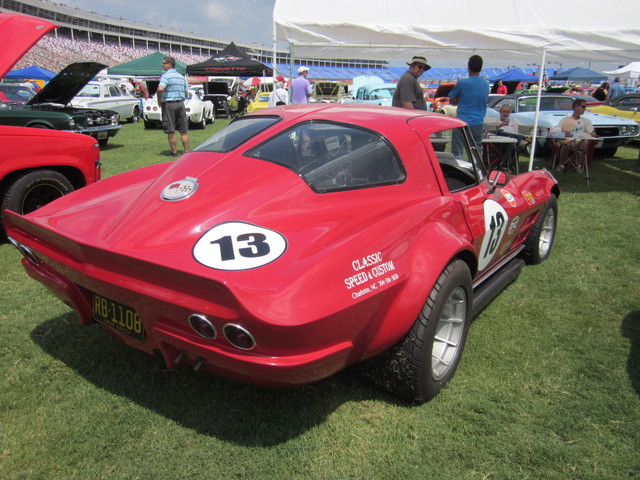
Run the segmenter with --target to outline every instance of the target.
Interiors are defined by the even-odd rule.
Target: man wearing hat
[[[291,82],[292,96],[292,104],[304,104],[309,102],[309,98],[312,93],[312,88],[310,83],[306,78],[309,70],[308,67],[302,66],[298,68],[298,77]]]
[[[397,84],[392,101],[392,106],[401,108],[426,110],[426,103],[422,89],[417,80],[422,74],[431,68],[427,63],[426,58],[421,56],[414,56],[408,64],[409,66],[408,70],[402,75]]]

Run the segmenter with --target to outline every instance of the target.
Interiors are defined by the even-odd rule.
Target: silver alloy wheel
[[[555,233],[555,212],[553,208],[549,208],[546,213],[543,222],[539,238],[538,249],[540,257],[544,259],[548,254],[552,244]]]
[[[464,325],[467,309],[467,297],[465,291],[462,287],[456,287],[449,296],[445,304],[437,324],[433,345],[432,354],[432,375],[434,380],[438,381],[446,375],[450,367],[456,364],[456,358],[458,357],[461,344],[461,340],[464,332]]]

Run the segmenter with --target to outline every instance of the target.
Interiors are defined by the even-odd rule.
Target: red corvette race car
[[[486,173],[465,123],[455,118],[424,112],[356,104],[308,104],[273,108],[239,118],[177,162],[154,165],[109,178],[70,194],[24,217],[7,211],[5,224],[13,243],[26,255],[22,262],[28,273],[76,310],[83,325],[99,324],[131,347],[161,355],[168,367],[189,366],[245,382],[273,386],[293,386],[317,381],[365,359],[369,375],[396,395],[413,402],[427,401],[450,380],[459,362],[472,316],[518,275],[524,262],[537,263],[549,256],[556,228],[558,184],[544,169],[511,177],[505,172]],[[462,135],[463,149],[456,157],[450,151],[454,132]]]

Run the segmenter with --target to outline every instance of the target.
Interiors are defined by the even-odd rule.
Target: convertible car
[[[293,386],[317,381],[358,362],[374,382],[407,401],[421,403],[435,396],[452,377],[458,365],[472,317],[519,274],[525,262],[537,264],[549,256],[556,231],[558,184],[548,171],[538,170],[512,176],[502,171],[486,172],[464,121],[428,112],[355,104],[308,104],[278,107],[242,116],[176,162],[159,164],[113,176],[61,198],[25,216],[6,211],[5,224],[12,243],[25,255],[22,261],[27,273],[76,310],[82,325],[98,324],[129,346],[162,357],[168,367],[187,366],[241,381],[270,386]],[[452,135],[461,135],[463,147],[456,157],[451,151]]]
[[[640,135],[640,126],[632,120],[586,111],[583,115],[592,122],[595,130],[595,135],[603,139],[595,146],[603,156],[614,156],[618,147],[632,141]],[[538,128],[538,141],[539,147],[546,148],[546,138],[552,130],[556,127],[563,118],[573,113],[572,103],[576,96],[561,94],[543,94],[541,98]],[[511,106],[514,116],[523,127],[533,127],[534,123],[537,98],[535,94],[516,94],[490,99],[486,116],[498,118],[500,107],[505,104]]]
[[[214,123],[215,119],[214,104],[209,100],[203,100],[204,92],[202,86],[190,86],[185,101],[184,101],[188,119],[190,124],[196,128],[205,130],[207,123]],[[152,97],[146,100],[144,110],[144,124],[145,128],[151,128],[162,125],[162,111],[158,105],[155,93]]]

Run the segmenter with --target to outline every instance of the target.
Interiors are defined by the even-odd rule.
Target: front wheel
[[[132,117],[127,121],[130,123],[136,123],[139,121],[141,114],[140,115],[140,110],[138,106],[136,106],[133,111]]]
[[[423,403],[434,397],[443,389],[453,376],[459,363],[466,339],[471,319],[472,305],[472,280],[470,271],[466,263],[461,260],[455,260],[449,264],[441,274],[431,292],[421,312],[410,330],[401,342],[370,363],[372,370],[367,374],[375,383],[404,400],[415,403]]]
[[[528,263],[533,264],[538,264],[547,259],[550,254],[554,241],[557,223],[557,199],[554,194],[550,194],[550,197],[545,207],[537,219],[527,239],[524,252],[524,256]]]
[[[0,214],[6,209],[16,212],[22,215],[29,213],[60,197],[74,190],[74,188],[70,181],[63,175],[53,170],[40,170],[33,171],[14,180],[8,187],[2,199]]]

